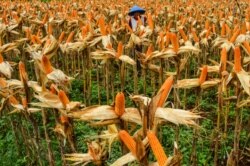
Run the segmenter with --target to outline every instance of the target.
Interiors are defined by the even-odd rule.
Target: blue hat
[[[129,16],[133,16],[135,14],[133,13],[140,12],[138,13],[144,14],[145,12],[145,10],[141,8],[136,5],[134,6],[130,9],[130,10],[128,14]]]

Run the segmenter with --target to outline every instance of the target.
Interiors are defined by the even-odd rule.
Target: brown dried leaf
[[[217,66],[208,66],[207,64],[207,72],[210,73],[219,73],[220,66],[219,65]],[[198,69],[202,70],[202,66],[201,68]]]
[[[212,79],[214,80],[209,80],[204,82],[204,83],[201,84],[201,88],[203,89],[207,89],[208,88],[213,87],[219,84],[221,81],[220,79]]]
[[[119,57],[119,61],[120,60],[124,62],[134,66],[135,64],[136,66],[136,63],[133,59],[126,55],[122,55]]]
[[[10,64],[6,61],[5,61],[1,63],[0,64],[0,73],[7,77],[7,78],[11,78],[11,74],[13,70]]]
[[[135,156],[130,152],[131,153],[126,153],[128,154],[124,155],[118,159],[112,164],[109,166],[120,166],[125,165],[136,160],[137,160]]]
[[[142,122],[140,114],[138,109],[136,108],[127,108],[126,107],[125,112],[121,117],[121,119],[123,119],[125,121],[135,123],[139,125],[142,125]]]
[[[48,79],[52,80],[57,83],[61,83],[63,84],[67,83],[72,80],[75,79],[64,74],[61,70],[57,69],[54,69],[51,73],[47,74]]]
[[[198,126],[195,122],[194,120],[200,118],[201,118],[201,116],[195,113],[192,113],[192,112],[180,109],[164,108],[159,108],[161,107],[157,108],[155,115],[155,118],[159,118],[168,121],[177,125],[182,124],[190,126]]]
[[[188,79],[178,80],[176,86],[175,84],[176,88],[188,89],[195,88],[200,86],[199,81],[199,79],[195,79],[197,78],[193,79]]]
[[[114,107],[106,105],[102,105],[104,106],[92,106],[85,108],[80,111],[72,112],[67,115],[70,116],[70,117],[86,121],[99,120],[107,120],[114,119],[118,118],[114,111]]]
[[[236,73],[238,78],[239,78],[239,80],[243,88],[248,95],[250,95],[250,75],[246,72],[242,70],[240,72]]]
[[[72,162],[76,162],[72,165],[77,164],[82,164],[80,163],[86,164],[94,160],[92,156],[88,153],[81,154],[79,153],[74,153],[70,154],[65,154],[66,158],[65,156],[65,160],[71,161]]]

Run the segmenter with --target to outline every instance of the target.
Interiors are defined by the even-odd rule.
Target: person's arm
[[[131,19],[130,17],[128,23],[131,29],[132,29],[132,24]]]
[[[148,17],[144,16],[144,26],[147,26],[147,18]]]

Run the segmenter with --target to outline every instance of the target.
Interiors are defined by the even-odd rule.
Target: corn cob
[[[58,41],[60,44],[63,40],[65,35],[65,33],[66,32],[62,31],[59,37]]]
[[[199,39],[195,31],[196,30],[192,30],[193,41],[194,40],[197,44],[199,41]]]
[[[234,69],[236,73],[241,71],[242,70],[241,61],[241,55],[240,48],[239,47],[235,47],[234,52]]]
[[[156,158],[159,165],[160,166],[164,166],[167,161],[167,157],[162,146],[159,141],[155,134],[151,131],[148,131],[147,134],[148,140],[151,148]]]
[[[9,102],[14,105],[15,105],[19,104],[18,100],[13,96],[10,96],[9,98]]]
[[[20,79],[23,81],[21,82],[26,82],[28,79],[27,73],[25,67],[24,63],[20,61],[19,64],[19,71]]]
[[[131,152],[132,154],[136,156],[136,144],[135,140],[131,137],[127,131],[123,130],[119,131],[119,136],[122,141]]]
[[[61,123],[64,124],[68,123],[69,121],[68,117],[66,116],[60,116],[60,118],[59,118]]]
[[[179,33],[180,33],[182,37],[185,42],[189,39],[188,38],[183,29],[181,29],[183,28],[179,29]]]
[[[50,60],[46,57],[48,56],[43,56],[42,59],[42,65],[44,69],[46,74],[48,74],[52,72],[53,70],[52,66],[51,65]]]
[[[116,57],[119,58],[122,54],[123,50],[123,46],[122,42],[119,42],[118,45]]]
[[[235,42],[236,39],[240,33],[240,29],[238,28],[234,33],[232,37],[231,36],[230,40],[231,43]]]
[[[47,22],[49,17],[47,13],[46,13],[42,21],[42,24],[45,24]]]
[[[221,32],[221,36],[225,36],[226,34],[226,26],[224,22],[222,25]]]
[[[152,54],[153,50],[153,44],[150,44],[150,45],[147,50],[146,55],[146,57],[148,57]]]
[[[117,93],[115,100],[115,112],[118,116],[122,116],[125,111],[125,97],[123,93],[122,92],[118,92],[120,93]]]
[[[177,36],[175,33],[171,33],[170,38],[173,48],[174,52],[176,52],[177,53],[179,49],[179,44]]]
[[[5,79],[4,78],[0,78],[0,86],[1,88],[5,88],[7,85],[7,83]]]
[[[227,56],[227,52],[225,47],[224,47],[221,52],[221,63],[222,67],[221,65],[221,71],[225,71],[226,70]]]
[[[101,17],[99,20],[99,25],[100,31],[102,35],[103,36],[107,35],[105,23],[104,17]]]
[[[173,76],[170,76],[170,78],[169,76],[161,87],[159,91],[160,93],[162,90],[162,93],[159,100],[157,104],[157,107],[162,107],[166,100],[171,90],[173,83]]]
[[[70,102],[67,96],[64,91],[60,90],[58,93],[58,96],[60,100],[64,107],[66,107],[66,105],[70,103]]]
[[[22,98],[22,104],[24,108],[27,108],[28,104],[27,103],[27,99],[26,98]]]
[[[72,42],[74,35],[74,31],[72,31],[69,35],[66,41],[66,43],[68,43]]]
[[[0,52],[0,62],[1,64],[4,60],[2,54]]]
[[[208,70],[206,65],[204,66],[203,66],[201,74],[199,80],[200,85],[201,84],[205,82],[207,75],[207,70]]]
[[[148,13],[147,17],[148,15],[147,20],[148,18],[148,24],[151,30],[155,29],[154,28],[154,24],[151,13]]]

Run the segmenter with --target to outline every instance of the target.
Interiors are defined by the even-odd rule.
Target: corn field
[[[52,0],[48,2],[16,0],[0,1],[0,150],[0,165],[103,165],[120,166],[125,165],[194,166],[206,165],[223,166],[239,166],[250,165],[250,45],[250,0],[198,0],[127,0],[87,0],[83,1],[73,0],[64,1]],[[138,18],[136,31],[129,26],[129,9],[136,4],[145,9],[146,25]]]

